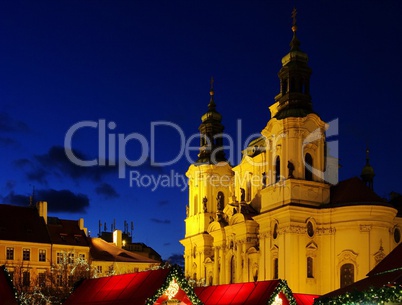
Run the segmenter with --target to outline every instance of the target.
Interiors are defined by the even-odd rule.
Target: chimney
[[[79,229],[84,231],[85,235],[88,236],[87,232],[87,228],[84,227],[84,219],[82,218],[81,217],[78,221]]]
[[[43,217],[44,220],[47,225],[47,202],[45,201],[39,201],[36,205],[38,212],[40,217]]]
[[[115,230],[113,233],[113,242],[118,248],[122,248],[122,231],[120,230]]]

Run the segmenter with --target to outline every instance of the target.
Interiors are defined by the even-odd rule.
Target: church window
[[[351,284],[354,283],[354,265],[351,263],[346,263],[341,266],[340,275],[341,276],[340,281],[340,288],[342,288]]]
[[[295,91],[295,78],[291,78],[290,81],[289,86],[290,84],[290,90],[288,91],[293,92]]]
[[[313,181],[312,167],[313,169],[313,161],[312,157],[308,152],[305,156],[305,180]]]
[[[273,279],[278,279],[279,277],[279,272],[278,268],[279,270],[278,258],[274,258],[273,263]]]
[[[307,277],[310,278],[314,278],[313,273],[313,258],[311,257],[307,257]]]
[[[251,182],[249,181],[247,181],[247,201],[251,201]]]
[[[279,182],[280,180],[280,157],[278,156],[276,157],[275,166],[275,182]]]
[[[253,278],[254,282],[257,282],[258,278],[258,269],[255,269],[254,271]]]
[[[276,239],[278,235],[278,224],[276,223],[274,224],[273,233],[273,239]]]
[[[399,243],[401,239],[401,235],[400,231],[398,227],[397,226],[394,230],[394,239],[395,243]]]
[[[230,271],[231,275],[230,282],[231,284],[235,283],[235,258],[233,255],[231,259]]]
[[[314,227],[311,221],[308,221],[307,226],[307,233],[309,237],[313,237],[314,235]]]
[[[288,89],[287,86],[288,88],[288,81],[287,79],[283,79],[282,82],[282,94],[283,94],[287,93]]]

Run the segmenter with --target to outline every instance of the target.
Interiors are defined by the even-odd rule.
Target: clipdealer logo
[[[187,137],[182,129],[178,124],[168,121],[158,121],[150,123],[150,134],[149,138],[137,132],[132,132],[127,134],[114,132],[118,124],[112,121],[107,122],[104,118],[97,121],[80,121],[73,125],[67,130],[64,140],[65,153],[68,159],[77,166],[86,167],[101,166],[118,167],[118,178],[127,179],[127,168],[131,168],[129,172],[129,187],[144,187],[149,188],[153,191],[160,187],[176,187],[184,191],[188,186],[187,178],[182,174],[176,173],[172,170],[168,173],[154,175],[144,174],[139,170],[141,166],[148,163],[152,166],[161,168],[173,165],[185,158],[190,165],[197,162],[192,156],[198,154],[201,134],[197,133]],[[237,120],[236,129],[236,137],[234,138],[227,134],[215,135],[223,139],[225,144],[220,148],[225,151],[229,164],[238,164],[244,156],[242,152],[248,150],[250,141],[262,136],[260,133],[252,134],[243,140],[241,120]],[[326,131],[322,132],[319,128],[305,137],[301,147],[303,155],[307,146],[316,141],[326,141],[326,159],[330,155],[337,159],[338,155],[338,141],[333,137],[338,135],[338,118],[326,125]],[[81,131],[89,128],[97,131],[98,154],[96,158],[86,160],[75,154],[72,146],[74,137]],[[156,160],[156,149],[157,131],[164,128],[169,128],[177,133],[179,142],[171,146],[177,149],[173,158],[164,161]],[[337,183],[337,173],[329,176],[327,167],[322,170],[308,164],[302,164],[316,176],[332,184]],[[283,133],[278,135],[272,135],[270,139],[265,139],[266,149],[275,150],[276,143],[288,135]],[[127,156],[127,146],[130,142],[139,146],[135,160]],[[253,158],[246,159],[254,166],[263,166],[268,164],[268,160],[257,163]],[[206,136],[207,146],[210,139]]]

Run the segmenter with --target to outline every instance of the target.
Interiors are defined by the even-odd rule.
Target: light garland
[[[276,287],[271,296],[267,304],[269,305],[273,304],[277,304],[275,302],[277,301],[277,297],[281,291],[284,294],[289,302],[289,305],[297,305],[296,301],[291,290],[288,286],[286,280],[279,280],[277,287]]]
[[[314,305],[322,305],[326,304],[335,305],[359,305],[364,303],[366,305],[382,305],[385,303],[402,303],[402,285],[389,284],[384,286],[380,288],[376,288],[372,287],[367,290],[363,291],[358,291],[348,292],[344,294],[333,297],[319,298],[315,300]]]
[[[169,289],[171,283],[174,282],[185,292],[188,298],[189,298],[193,305],[203,305],[203,303],[199,300],[197,296],[194,292],[193,287],[189,285],[183,274],[182,269],[178,266],[172,266],[168,274],[164,284],[159,288],[153,297],[147,299],[146,305],[153,305],[159,297],[165,294]]]

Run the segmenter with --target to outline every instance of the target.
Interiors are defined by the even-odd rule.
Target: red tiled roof
[[[7,278],[8,274],[6,270],[4,265],[0,267],[0,305],[18,305],[17,301],[16,301],[12,285]]]
[[[47,225],[49,234],[51,241],[51,243],[56,244],[68,245],[79,246],[89,246],[89,244],[85,232],[79,228],[78,220],[68,220],[60,219],[56,217],[48,217],[48,223]]]
[[[113,244],[107,242],[100,238],[90,238],[89,242],[91,246],[90,251],[91,256],[93,260],[103,261],[126,262],[137,262],[152,263],[159,264],[160,262],[139,254],[135,253],[122,249],[118,247]]]
[[[34,207],[27,207],[15,206],[4,204],[0,204],[0,240],[18,241],[40,243],[50,243],[50,239],[47,231],[45,222],[43,218],[39,216],[37,209]]]
[[[384,204],[387,202],[375,193],[375,192],[365,185],[363,181],[357,177],[354,177],[340,182],[336,185],[331,187],[331,198],[330,200],[331,204],[345,204],[360,203],[369,204],[371,203]]]

